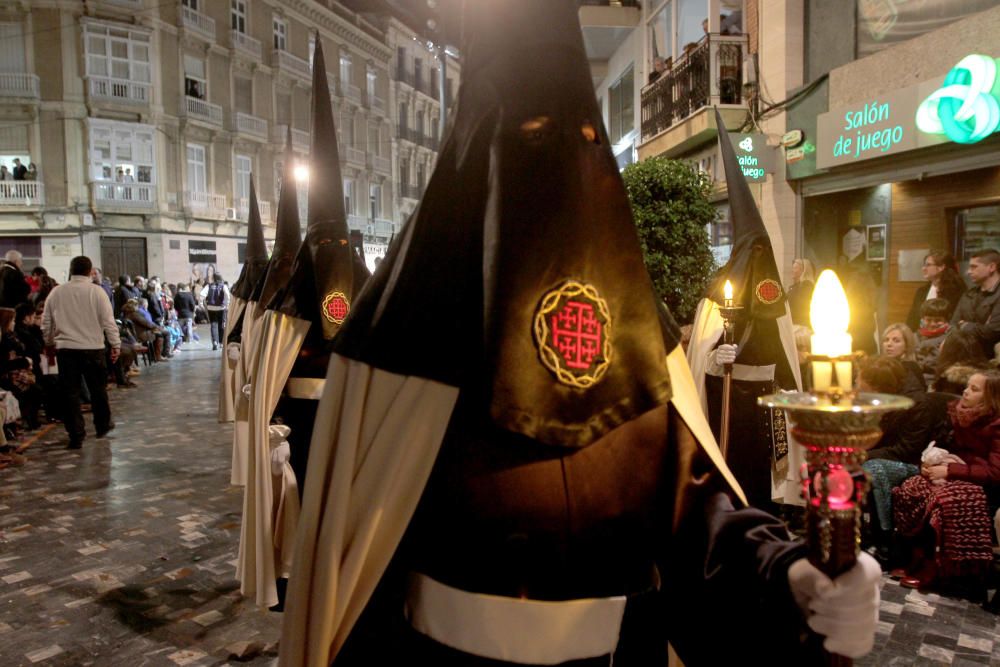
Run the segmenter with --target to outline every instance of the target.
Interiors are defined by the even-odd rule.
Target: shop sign
[[[217,263],[217,258],[216,241],[188,240],[189,258],[189,263]]]
[[[972,54],[959,62],[946,76],[901,89],[896,89],[876,98],[821,114],[817,120],[817,167],[829,168],[899,153],[948,142],[973,143],[1000,129],[1000,89],[997,58]]]
[[[736,156],[744,176],[748,182],[763,182],[769,173],[774,173],[774,155],[775,149],[766,145],[766,135],[758,133],[754,134],[740,133],[729,133],[730,139],[734,148]]]

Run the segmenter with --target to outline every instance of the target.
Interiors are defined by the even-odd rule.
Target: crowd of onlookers
[[[933,587],[982,598],[992,570],[997,533],[993,517],[1000,517],[1000,374],[1000,253],[988,248],[971,254],[967,273],[973,286],[966,285],[952,256],[942,252],[929,252],[922,267],[926,283],[917,291],[906,322],[891,323],[883,329],[879,346],[858,365],[858,389],[908,396],[915,402],[912,408],[882,418],[882,439],[868,454],[865,465],[870,487],[864,543],[905,587]],[[797,259],[788,296],[796,327],[796,341],[803,363],[809,348],[808,309],[814,278],[810,262]],[[803,378],[807,385],[811,365],[802,363]]]
[[[26,166],[22,164],[19,158],[14,158],[12,166],[9,170],[6,165],[0,164],[0,181],[33,181],[38,179],[38,174],[36,165],[32,162]]]
[[[0,468],[25,461],[18,451],[20,437],[37,429],[45,423],[61,421],[62,414],[54,349],[46,344],[41,326],[46,299],[57,283],[41,266],[24,274],[21,253],[11,249],[0,263],[0,419],[3,425],[0,437]],[[165,284],[155,276],[120,276],[114,287],[98,268],[94,268],[90,278],[108,295],[121,339],[121,354],[113,360],[109,346],[107,355],[108,384],[132,389],[142,366],[168,360],[180,353],[182,344],[200,340],[194,326],[196,322],[209,322],[208,307],[202,294],[208,290],[203,284]],[[82,390],[84,404],[89,403],[89,393],[85,383]]]

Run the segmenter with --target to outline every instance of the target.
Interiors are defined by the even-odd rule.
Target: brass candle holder
[[[861,467],[866,458],[866,451],[881,438],[880,419],[887,412],[906,409],[913,405],[913,400],[900,396],[872,393],[860,393],[835,385],[824,391],[800,392],[768,395],[758,398],[758,406],[785,411],[792,426],[791,434],[806,450],[807,475],[803,481],[803,491],[807,506],[807,537],[809,561],[832,579],[854,566],[860,548],[862,504],[869,488],[868,479]],[[810,357],[813,362],[852,363],[854,354],[841,357]],[[851,665],[851,660],[842,656],[829,655],[827,665]]]

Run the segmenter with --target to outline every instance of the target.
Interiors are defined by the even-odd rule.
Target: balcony
[[[292,146],[294,151],[302,153],[309,153],[311,144],[310,137],[310,133],[305,131],[292,128]],[[283,148],[286,143],[288,125],[282,124],[273,126],[271,137],[271,142]]]
[[[407,68],[405,64],[397,61],[395,72],[396,80],[405,83],[411,87],[415,87],[415,75],[413,71]]]
[[[33,98],[37,99],[39,96],[39,76],[25,73],[4,73],[0,72],[0,97],[25,98]]]
[[[182,24],[185,29],[213,43],[216,37],[214,19],[198,12],[182,4]]]
[[[361,105],[362,103],[361,92],[360,87],[349,83],[341,82],[340,91],[343,98],[356,104]]]
[[[368,106],[375,112],[383,116],[385,116],[387,112],[386,107],[386,102],[383,98],[369,94],[368,99]]]
[[[418,135],[416,131],[403,126],[398,126],[396,135],[397,139],[408,141],[416,144],[418,140],[417,137]]]
[[[106,101],[135,106],[149,106],[151,93],[151,85],[147,83],[104,77],[96,77],[90,76],[88,80],[88,88],[91,101]]]
[[[239,135],[244,135],[252,139],[264,142],[268,142],[268,124],[267,120],[248,114],[241,112],[234,112],[233,117],[233,127]]]
[[[38,181],[1,181],[0,186],[0,208],[38,207],[44,204],[44,184]]]
[[[223,111],[221,106],[194,97],[186,96],[186,113],[187,117],[214,125],[220,127],[223,125]]]
[[[371,167],[374,171],[385,174],[391,174],[391,158],[374,155],[371,155]]]
[[[345,148],[346,160],[350,163],[361,168],[365,168],[367,166],[366,161],[366,155],[364,150],[349,146]]]
[[[279,50],[275,50],[273,63],[279,71],[308,80],[311,79],[311,69],[308,61],[293,55],[287,51]]]
[[[91,183],[91,191],[94,208],[101,210],[152,211],[157,207],[155,186],[147,183],[125,183],[109,181],[96,181]]]
[[[426,148],[433,150],[437,150],[438,144],[438,140],[430,135],[422,134],[417,133],[415,140],[420,145]]]
[[[410,199],[419,200],[420,196],[420,189],[417,185],[404,184],[400,184],[399,188],[401,197]]]
[[[746,109],[742,95],[742,64],[746,46],[746,36],[723,36],[712,34],[700,41],[675,63],[667,63],[667,68],[656,81],[641,90],[641,128],[642,142],[647,142],[657,135],[673,128],[703,109],[713,107]],[[714,132],[714,124],[709,131]]]
[[[240,198],[235,199],[237,219],[243,222],[247,222],[249,217],[249,198]],[[267,201],[257,200],[258,208],[263,224],[270,224],[272,220],[271,202]]]
[[[224,220],[227,216],[226,196],[203,192],[197,192],[185,191],[183,196],[184,206],[189,210],[193,217]]]
[[[241,53],[259,62],[262,56],[262,49],[260,41],[236,30],[231,30],[231,42],[233,50],[238,53]]]
[[[390,238],[396,231],[396,223],[392,221],[383,219],[376,219],[372,222],[368,222],[371,230],[369,234],[379,237]]]

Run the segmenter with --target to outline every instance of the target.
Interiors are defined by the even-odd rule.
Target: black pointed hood
[[[317,36],[313,59],[312,128],[308,198],[308,219],[306,235],[297,255],[288,286],[274,300],[275,309],[287,315],[310,321],[322,328],[322,337],[328,341],[338,332],[353,304],[355,291],[360,289],[369,274],[364,263],[350,246],[337,141],[321,39]]]
[[[289,126],[286,137],[282,179],[276,216],[276,235],[266,275],[255,287],[254,294],[255,300],[268,307],[275,295],[288,284],[295,258],[301,245],[301,236],[297,196],[297,189],[294,174],[294,155],[292,147],[291,127]]]
[[[670,380],[663,360],[679,339],[675,327],[659,319],[657,299],[644,266],[627,196],[601,122],[578,21],[576,3],[569,0],[513,0],[467,3],[462,84],[450,128],[421,204],[391,246],[333,347],[338,353],[395,373],[420,376],[457,386],[482,403],[494,424],[552,445],[585,446],[624,422],[670,399]]]
[[[724,284],[727,279],[733,284],[735,301],[746,309],[745,314],[754,319],[773,319],[785,314],[785,295],[776,263],[770,239],[737,158],[731,141],[720,114],[716,108],[716,122],[719,134],[719,145],[727,186],[733,237],[733,248],[729,261],[718,273],[708,292],[709,298],[722,305]]]
[[[261,219],[258,206],[252,174],[251,173],[247,237],[247,241],[243,266],[239,277],[232,287],[231,294],[246,301],[250,298],[257,283],[266,273],[268,260]]]

